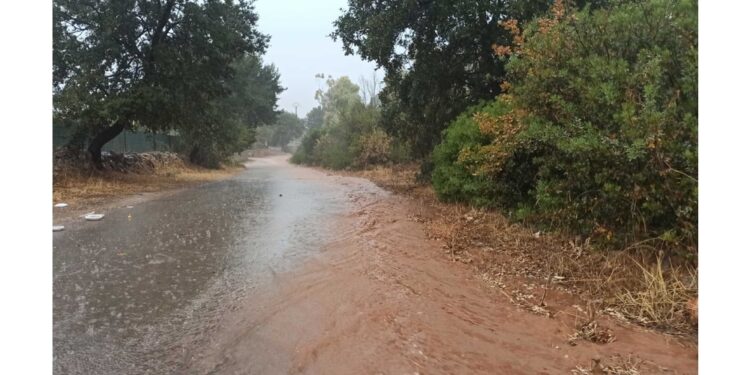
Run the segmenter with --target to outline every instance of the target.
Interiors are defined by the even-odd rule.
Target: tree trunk
[[[200,149],[198,145],[194,145],[191,149],[190,153],[189,154],[189,161],[194,164],[201,164],[200,155]]]
[[[93,138],[88,147],[88,151],[94,164],[97,169],[103,169],[101,154],[102,147],[108,142],[112,140],[124,130],[126,122],[124,121],[117,121],[111,126],[105,129],[99,133]]]

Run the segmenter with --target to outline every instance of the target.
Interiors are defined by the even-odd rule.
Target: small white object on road
[[[55,208],[63,208],[68,206],[68,204],[66,203],[59,203],[54,205]]]
[[[105,215],[101,214],[90,213],[86,215],[85,214],[84,218],[89,221],[97,221],[101,220],[104,216]]]
[[[57,232],[62,231],[64,230],[64,226],[60,225],[53,225],[53,232]]]

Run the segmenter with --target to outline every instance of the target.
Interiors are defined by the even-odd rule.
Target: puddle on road
[[[146,202],[129,209],[116,209],[107,213],[107,219],[97,223],[79,223],[54,237],[54,336],[55,373],[95,373],[163,372],[175,368],[174,352],[181,349],[172,344],[187,335],[196,340],[204,338],[220,315],[248,297],[254,289],[273,282],[274,275],[288,271],[307,256],[315,253],[326,240],[329,218],[345,209],[345,197],[333,186],[317,181],[301,181],[292,174],[293,167],[283,164],[259,163],[244,173],[229,180],[205,185],[158,200]]]

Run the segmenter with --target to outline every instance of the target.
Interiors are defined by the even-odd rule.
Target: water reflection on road
[[[108,211],[104,220],[97,222],[86,222],[81,219],[66,223],[66,231],[54,233],[54,367],[56,373],[160,373],[176,371],[185,359],[179,357],[186,341],[197,345],[214,329],[220,317],[251,297],[254,289],[273,284],[274,275],[290,270],[307,256],[316,252],[325,241],[330,228],[326,226],[330,216],[342,211],[345,205],[344,196],[335,187],[316,180],[303,179],[293,173],[293,168],[278,158],[255,160],[248,170],[229,180],[208,184],[162,198]]]

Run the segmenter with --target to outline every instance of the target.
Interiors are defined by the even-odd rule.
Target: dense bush
[[[328,132],[321,136],[317,143],[313,153],[312,163],[336,170],[343,169],[351,165],[355,157],[355,154],[346,139],[341,137],[337,137],[336,132]]]
[[[436,187],[470,201],[478,199],[474,192],[501,206],[513,209],[519,217],[535,223],[584,235],[611,246],[646,240],[648,244],[672,248],[692,248],[697,244],[697,3],[693,0],[657,0],[645,2],[629,2],[607,9],[568,13],[558,0],[549,15],[528,25],[522,34],[514,21],[506,21],[503,26],[516,35],[514,47],[496,46],[496,52],[508,61],[510,80],[503,84],[506,92],[500,100],[509,106],[510,112],[498,116],[480,112],[473,118],[481,134],[491,139],[484,146],[475,132],[469,139],[469,144],[455,158],[457,146],[451,144],[468,122],[456,121],[446,134],[446,142],[436,150],[436,160],[449,154],[460,168],[451,174],[436,177]],[[481,184],[479,188],[450,189],[469,174],[492,180],[496,186],[488,190]]]
[[[323,123],[320,127],[309,129],[291,160],[295,163],[317,165],[333,169],[360,168],[373,164],[378,164],[394,161],[401,161],[410,154],[403,144],[397,143],[379,127],[380,109],[375,103],[364,104],[359,95],[359,88],[345,77],[335,80],[329,79],[327,83],[329,88],[325,93],[320,92],[316,95],[321,103]]]
[[[307,131],[303,137],[299,146],[289,161],[296,164],[315,164],[315,160],[313,158],[315,147],[323,133],[320,128],[314,128]]]
[[[356,145],[356,152],[357,158],[355,163],[359,166],[365,166],[375,164],[382,164],[387,162],[391,155],[391,146],[392,140],[382,129],[378,128],[359,136]]]
[[[480,146],[484,146],[490,143],[491,138],[481,133],[479,125],[474,119],[475,114],[481,112],[499,115],[508,110],[499,101],[489,103],[471,107],[452,122],[443,133],[443,141],[434,149],[432,159],[433,163],[432,178],[433,186],[439,198],[448,201],[463,201],[482,206],[493,204],[497,190],[497,185],[486,175],[471,172],[474,168],[469,160],[461,159],[460,155],[477,151]]]

